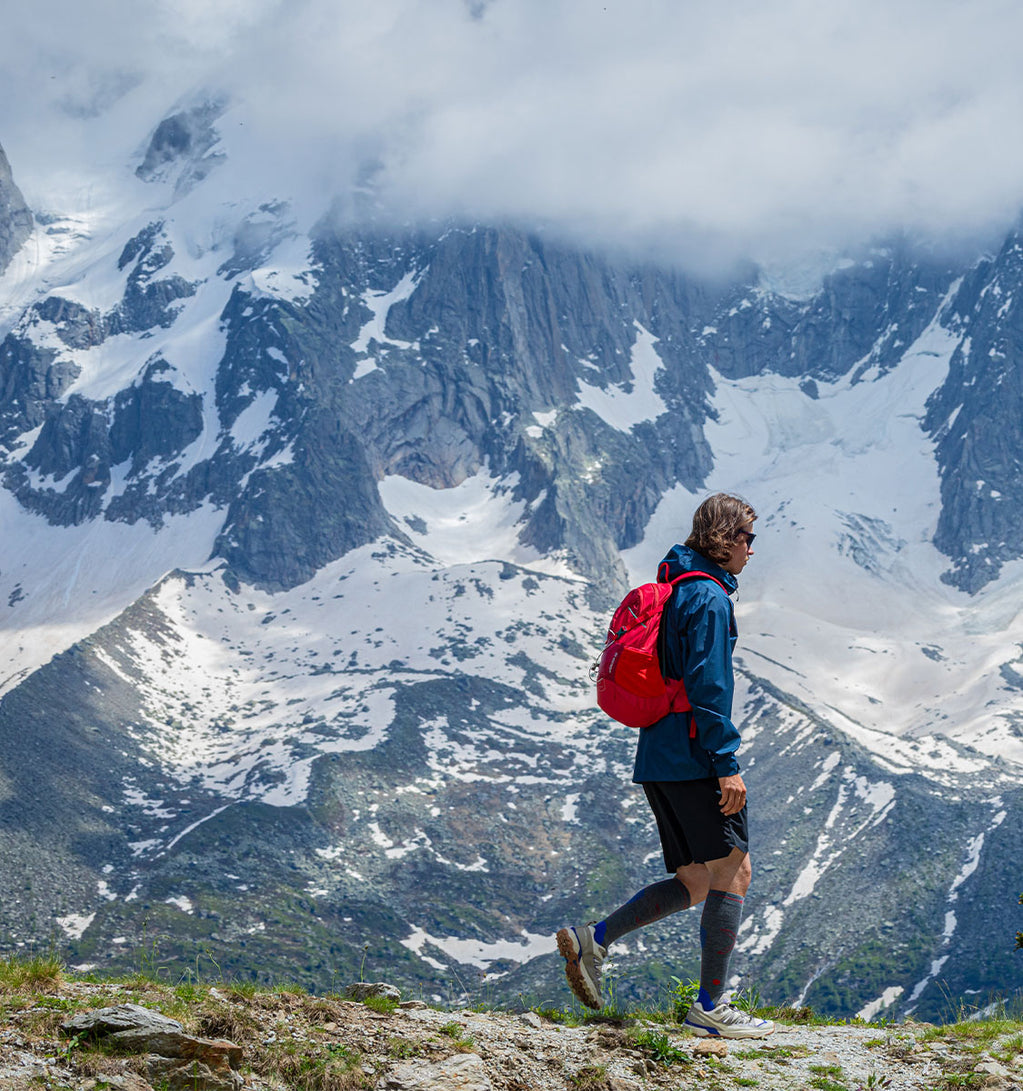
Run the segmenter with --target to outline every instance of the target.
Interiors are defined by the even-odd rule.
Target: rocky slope
[[[142,980],[128,986],[65,981],[58,987],[3,998],[3,1021],[0,1025],[0,1081],[11,1088],[38,1081],[84,1091],[101,1084],[136,1091],[153,1086],[218,1091],[299,1087],[439,1091],[455,1087],[483,1091],[622,1091],[712,1083],[716,1088],[826,1086],[834,1091],[884,1086],[896,1090],[958,1085],[1010,1091],[1023,1083],[1019,1022],[938,1026],[919,1023],[891,1024],[884,1028],[807,1023],[807,1011],[782,1011],[774,1035],[762,1040],[725,1042],[694,1038],[669,1015],[613,1016],[582,1023],[561,1013],[513,1012],[479,1009],[441,1010],[417,1000],[356,1002],[338,995],[310,996],[293,991],[255,992],[223,985],[166,987]]]

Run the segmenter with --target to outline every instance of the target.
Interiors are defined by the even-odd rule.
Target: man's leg
[[[710,884],[701,919],[701,944],[702,948],[700,990],[685,1022],[698,1035],[732,1038],[762,1038],[774,1031],[774,1023],[717,1003],[725,987],[729,962],[736,940],[742,915],[744,898],[750,884],[751,868],[748,853],[735,847],[727,857],[706,862]]]
[[[750,884],[751,868],[749,854],[736,847],[726,858],[706,862],[709,879],[709,891],[706,898],[700,928],[702,955],[699,1001],[707,1008],[714,1006],[724,990],[729,962],[734,947],[742,916],[744,898]]]
[[[631,899],[594,927],[594,940],[605,948],[627,933],[694,905],[692,893],[681,877],[676,872],[676,876],[648,886],[641,890]]]
[[[709,878],[706,867],[701,864],[691,864],[677,869],[676,876],[645,887],[624,905],[596,924],[561,929],[556,936],[559,953],[566,959],[566,973],[570,984],[577,997],[590,1007],[599,1009],[603,1002],[600,990],[601,970],[609,945],[627,933],[696,904],[706,896]]]

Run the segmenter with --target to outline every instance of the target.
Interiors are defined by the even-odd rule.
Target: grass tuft
[[[439,1028],[440,1032],[450,1038],[454,1046],[461,1052],[470,1052],[475,1044],[473,1038],[465,1033],[465,1029],[462,1025],[455,1021],[450,1021]]]
[[[610,1085],[606,1065],[590,1065],[582,1068],[569,1078],[570,1087],[575,1091],[608,1091]]]
[[[392,997],[376,995],[369,995],[362,1001],[365,1006],[380,1014],[389,1014],[395,1011],[398,1006],[398,1000]]]
[[[652,1059],[665,1066],[676,1064],[692,1064],[692,1057],[675,1046],[667,1034],[648,1029],[632,1031],[629,1037],[634,1047],[642,1051]]]
[[[64,967],[60,959],[52,955],[27,957],[11,956],[0,959],[0,991],[8,994],[24,990],[55,990],[62,979]]]

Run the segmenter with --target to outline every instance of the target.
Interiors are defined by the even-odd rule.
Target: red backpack
[[[693,578],[709,578],[727,591],[722,582],[704,571],[689,571],[670,581],[644,584],[630,591],[613,614],[602,653],[590,670],[591,678],[595,679],[598,705],[611,718],[627,726],[640,728],[650,726],[671,712],[689,711],[691,706],[682,680],[666,682],[661,673],[657,649],[663,612],[677,584],[683,580]]]

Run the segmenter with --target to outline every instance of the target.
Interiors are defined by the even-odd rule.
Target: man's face
[[[753,555],[752,542],[755,535],[752,530],[752,523],[748,523],[739,533],[737,539],[733,544],[727,561],[720,566],[732,575],[739,576],[749,559]]]

